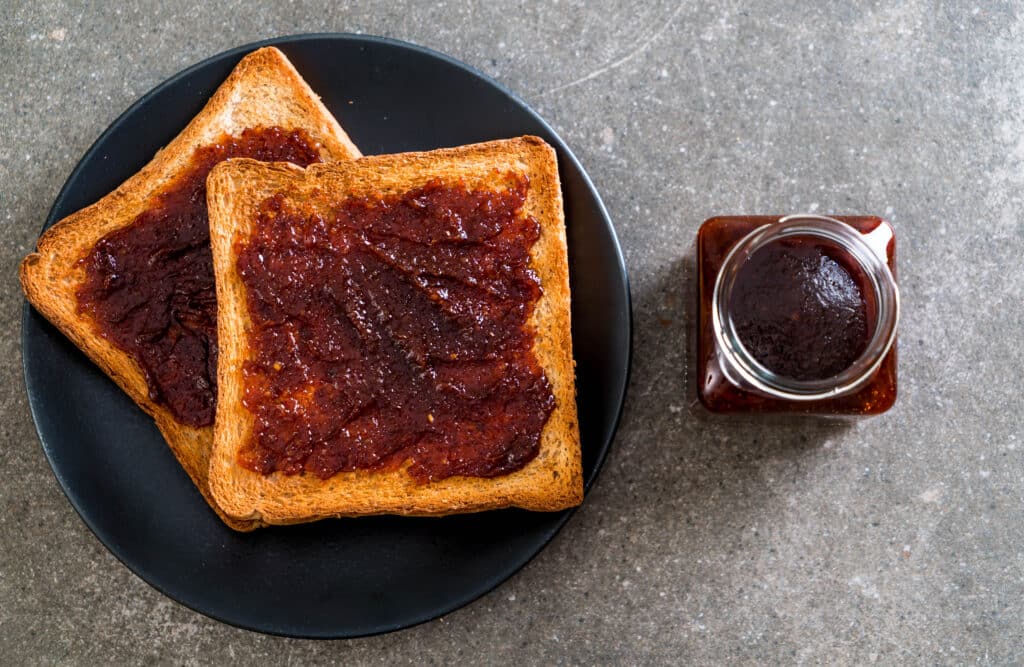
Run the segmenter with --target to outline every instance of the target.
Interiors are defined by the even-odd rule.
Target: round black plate
[[[310,637],[351,637],[395,630],[443,615],[481,596],[512,575],[542,549],[569,518],[571,511],[549,514],[510,510],[436,519],[384,517],[328,521],[238,534],[225,527],[205,504],[147,416],[40,315],[26,305],[23,323],[23,354],[30,405],[46,455],[69,500],[100,540],[135,573],[169,596],[195,610],[232,624],[274,634]],[[272,40],[223,53],[180,73],[144,96],[111,125],[82,159],[55,202],[46,226],[103,196],[136,171],[187,124],[245,53],[273,43],[283,50],[365,154],[431,149],[526,134],[537,134],[556,147],[563,182],[571,272],[573,338],[585,478],[588,489],[605,458],[621,412],[630,366],[631,342],[630,296],[623,258],[611,222],[590,180],[564,143],[539,116],[503,87],[467,66],[435,52],[393,40],[351,35],[308,35]]]

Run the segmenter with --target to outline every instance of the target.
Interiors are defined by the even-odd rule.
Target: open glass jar
[[[896,331],[899,314],[899,294],[895,279],[895,234],[889,223],[877,217],[830,217],[815,215],[794,215],[781,218],[773,216],[716,217],[703,222],[697,240],[698,293],[697,394],[706,409],[718,413],[781,413],[838,416],[877,415],[889,409],[896,400]]]

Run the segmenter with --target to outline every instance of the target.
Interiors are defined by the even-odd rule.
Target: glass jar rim
[[[894,343],[900,311],[899,291],[885,255],[885,249],[880,252],[868,245],[861,233],[848,224],[831,217],[813,214],[793,214],[753,230],[737,242],[726,256],[717,275],[712,298],[712,323],[716,343],[729,362],[721,365],[727,380],[740,387],[744,383],[773,398],[796,401],[813,401],[833,398],[853,392],[869,380],[879,368]],[[849,253],[865,273],[877,303],[877,313],[873,332],[863,353],[849,366],[835,376],[818,380],[798,380],[777,374],[760,363],[741,342],[729,312],[730,298],[739,270],[751,255],[772,241],[795,236],[811,236],[831,241]]]

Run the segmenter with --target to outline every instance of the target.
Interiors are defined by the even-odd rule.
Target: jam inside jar
[[[891,225],[877,217],[830,217],[814,215],[795,215],[782,218],[771,216],[714,217],[702,223],[697,240],[698,293],[697,394],[702,404],[714,413],[779,413],[836,416],[876,415],[888,410],[896,400],[896,328],[899,312],[899,295],[895,280],[895,236]]]

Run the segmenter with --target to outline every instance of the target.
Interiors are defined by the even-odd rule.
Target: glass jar
[[[877,217],[849,216],[792,215],[780,218],[773,216],[714,217],[702,223],[697,240],[698,303],[697,342],[697,393],[702,404],[714,413],[780,413],[837,416],[875,415],[886,411],[896,402],[896,330],[899,313],[899,294],[895,279],[895,232],[889,223]],[[769,324],[782,323],[782,329],[750,321],[746,310],[768,317]],[[831,310],[822,306],[833,293],[848,300]],[[833,318],[856,317],[854,326]],[[779,278],[774,271],[788,271],[792,274]],[[852,331],[863,332],[863,341],[853,336]],[[855,308],[849,307],[851,294],[855,296]],[[795,280],[813,281],[804,286]]]

